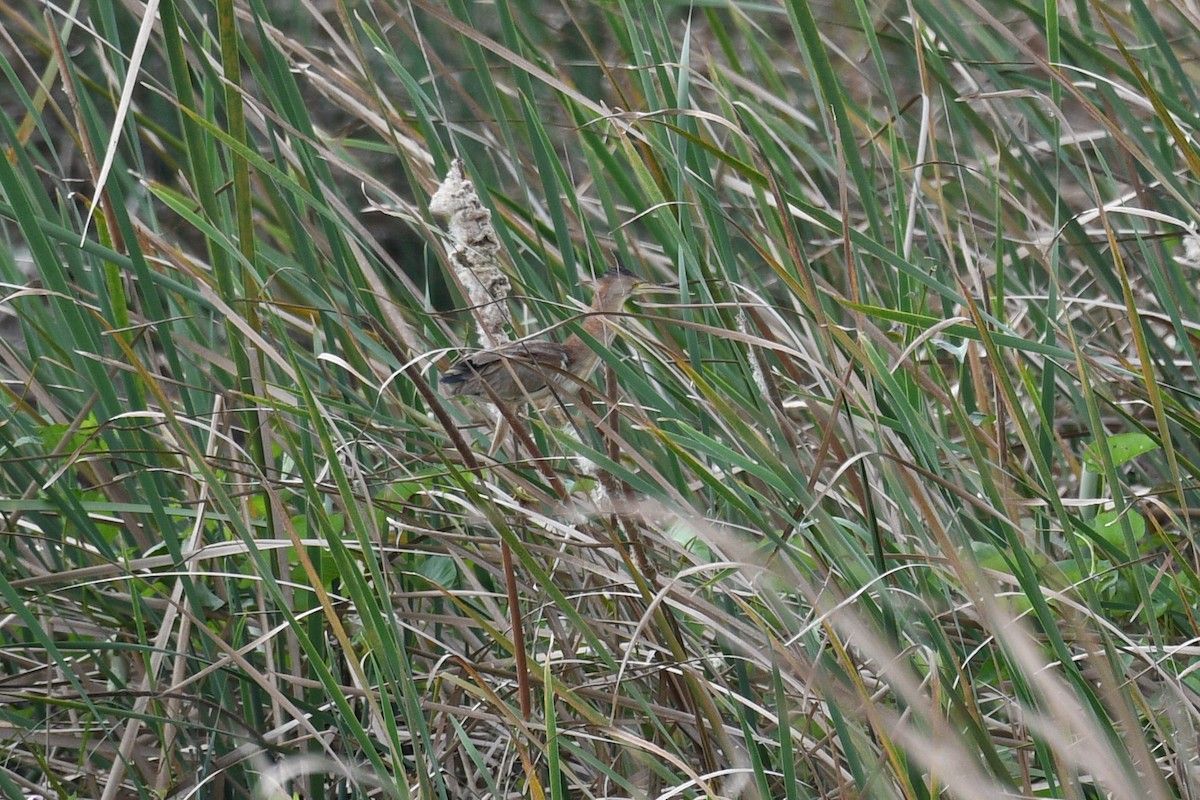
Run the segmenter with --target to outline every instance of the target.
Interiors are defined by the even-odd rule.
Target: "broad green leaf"
[[[1124,550],[1126,543],[1118,512],[1110,510],[1098,513],[1095,518],[1095,530],[1097,534],[1113,547]],[[1125,514],[1129,522],[1135,544],[1140,543],[1146,536],[1146,522],[1144,517],[1136,511],[1128,510]]]
[[[1138,432],[1119,434],[1105,438],[1093,443],[1086,448],[1084,455],[1085,462],[1089,468],[1098,473],[1103,472],[1103,462],[1100,456],[1100,451],[1096,449],[1102,442],[1107,445],[1114,468],[1119,466],[1159,447],[1158,443],[1148,435]]]

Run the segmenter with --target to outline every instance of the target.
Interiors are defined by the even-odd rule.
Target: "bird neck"
[[[621,310],[632,292],[612,291],[599,291],[594,299],[588,315],[580,324],[580,328],[591,338],[599,342],[603,348],[611,344],[615,331],[611,316]],[[579,334],[572,334],[564,343],[567,370],[582,378],[586,379],[599,363],[599,355],[589,342],[585,342]]]
[[[581,323],[581,327],[590,335],[598,340],[606,346],[611,344],[615,331],[613,327],[611,315],[621,312],[630,295],[620,292],[601,292],[594,300],[588,317]]]
[[[609,312],[595,312],[580,323],[580,327],[591,337],[599,341],[603,346],[611,345],[615,332],[614,328],[606,316]]]

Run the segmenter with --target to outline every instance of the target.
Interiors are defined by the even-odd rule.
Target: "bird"
[[[470,354],[453,364],[441,377],[442,392],[449,397],[476,397],[507,404],[525,402],[536,403],[549,397],[572,392],[585,382],[599,362],[599,354],[576,332],[561,343],[543,338],[531,338]],[[659,288],[626,269],[616,267],[609,270],[597,280],[593,301],[586,318],[579,324],[583,331],[603,346],[611,344],[615,331],[608,316],[620,312],[628,300],[646,287]]]

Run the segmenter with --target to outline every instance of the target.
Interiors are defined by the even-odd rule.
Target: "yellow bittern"
[[[468,355],[451,366],[440,379],[446,396],[471,396],[504,403],[537,402],[551,396],[573,392],[589,377],[599,362],[599,354],[578,334],[573,334],[561,343],[545,339],[524,340]],[[607,316],[619,312],[633,295],[644,288],[660,288],[621,268],[613,268],[597,281],[594,298],[588,314],[579,327],[603,346],[610,345],[615,331]]]

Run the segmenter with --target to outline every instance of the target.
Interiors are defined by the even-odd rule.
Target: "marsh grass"
[[[4,3],[0,181],[3,417],[0,421],[0,786],[9,797],[309,797],[1184,798],[1198,795],[1198,473],[1196,119],[1197,19],[1190,4],[1008,3],[709,4],[380,2],[352,5],[218,0],[160,6],[151,31],[141,3],[82,4],[79,17],[31,2]],[[587,395],[569,408],[527,413],[493,459],[494,415],[438,396],[437,374],[478,340],[446,261],[449,246],[427,200],[459,156],[493,220],[513,289],[514,334],[577,328],[586,279],[615,263],[679,288],[677,296],[631,307]],[[517,582],[528,670],[519,675],[505,583]],[[519,708],[519,684],[532,688],[532,713]]]

